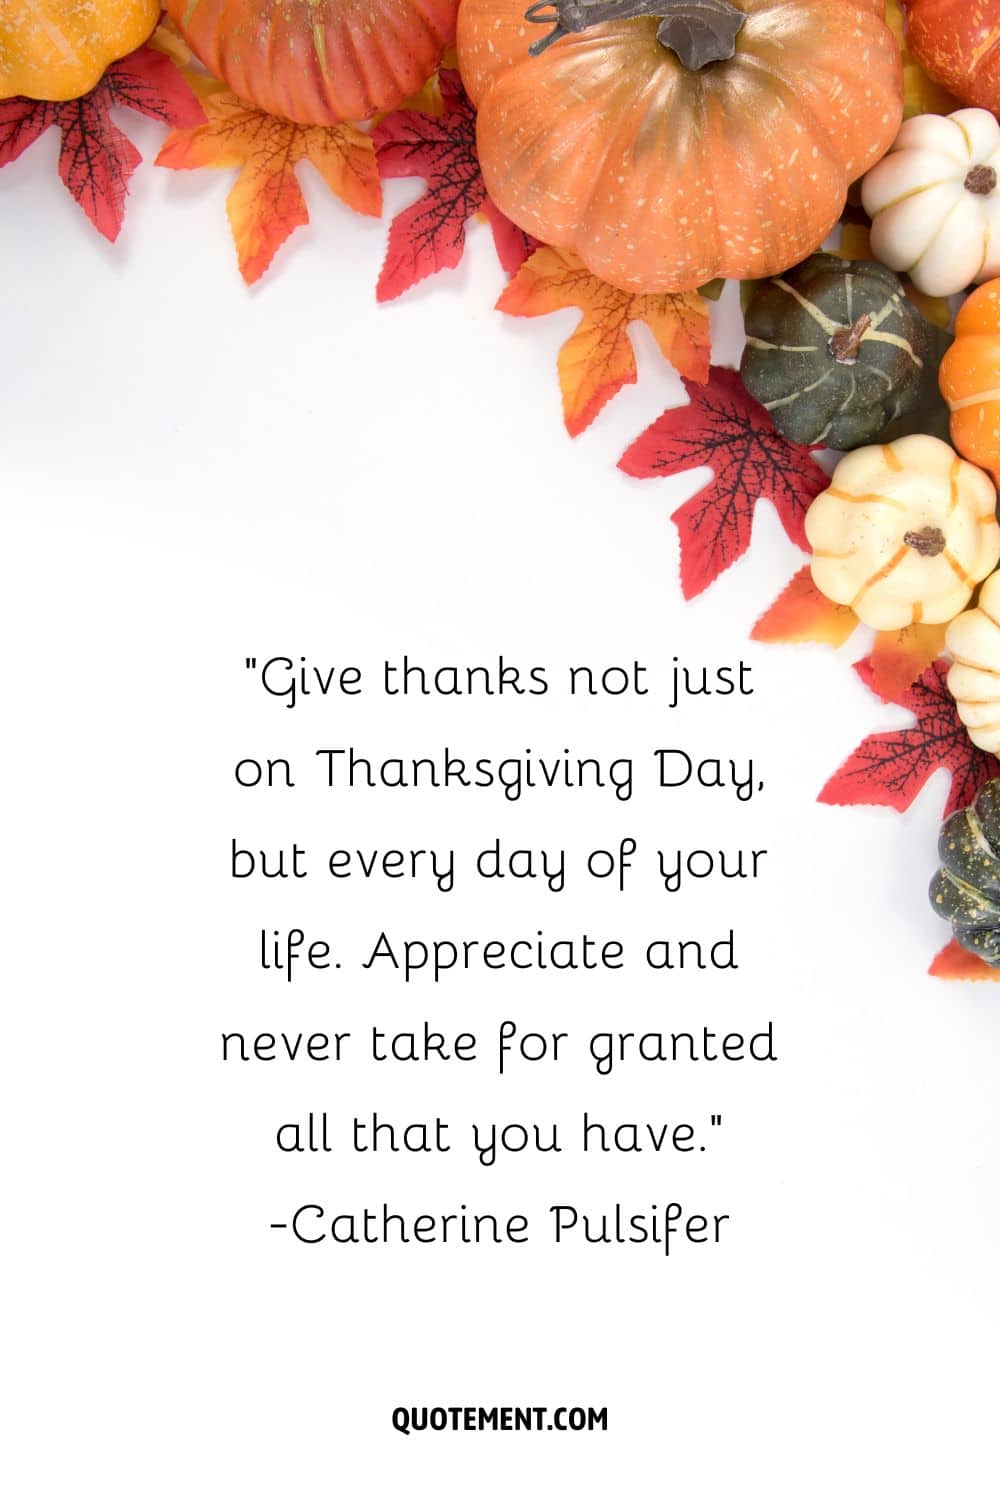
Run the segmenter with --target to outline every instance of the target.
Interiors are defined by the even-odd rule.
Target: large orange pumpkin
[[[395,107],[424,84],[453,40],[458,0],[165,0],[166,9],[195,53],[212,73],[224,80],[235,93],[265,111],[302,124],[329,124],[344,120],[359,120]]]
[[[160,12],[160,0],[0,0],[0,99],[20,95],[31,98],[57,101],[78,98],[95,86],[107,67],[145,42],[156,25]]]
[[[525,9],[525,0],[461,0],[458,30],[459,62],[466,87],[479,108],[477,145],[490,197],[515,223],[541,240],[576,251],[593,273],[634,293],[688,290],[716,277],[766,277],[793,266],[817,248],[841,214],[849,185],[879,159],[894,141],[902,116],[902,71],[898,44],[885,23],[882,0],[674,0],[634,0],[628,20],[629,0],[557,0]],[[554,23],[556,38],[537,56],[528,55],[541,19]],[[720,42],[703,66],[701,41],[715,34]],[[618,17],[590,25],[603,12]]]
[[[928,74],[943,84],[964,104],[984,107],[996,113],[1000,110],[1000,0],[904,0],[910,48]]]
[[[942,362],[940,373],[941,391],[951,410],[951,431],[954,444],[967,459],[992,473],[1000,486],[1000,279],[995,279],[978,288],[963,305],[957,318],[955,340]]]

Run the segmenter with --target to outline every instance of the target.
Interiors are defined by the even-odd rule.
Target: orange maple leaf
[[[796,573],[790,582],[752,629],[751,638],[756,641],[771,643],[789,643],[818,642],[839,648],[850,636],[860,623],[850,607],[834,604],[819,592],[812,580],[810,569],[807,564]]]
[[[876,633],[871,654],[873,690],[886,702],[892,702],[918,679],[943,651],[946,626],[942,624],[929,625],[917,624],[899,630]]]
[[[815,642],[840,648],[861,624],[851,607],[832,603],[815,587],[808,564],[798,572],[753,628],[751,639],[767,643],[792,643]],[[894,701],[916,681],[943,650],[945,625],[912,625],[901,629],[876,633],[871,654],[872,688],[885,702]]]
[[[303,161],[311,162],[337,197],[359,213],[378,217],[381,211],[381,185],[371,138],[350,124],[305,127],[262,112],[221,87],[203,82],[198,90],[207,119],[205,124],[173,132],[161,149],[156,164],[176,169],[207,167],[239,167],[239,176],[227,200],[227,211],[243,279],[250,285],[266,271],[278,249],[296,228],[309,222],[308,210],[294,169]]]
[[[572,252],[543,245],[528,258],[500,296],[496,307],[512,316],[535,317],[575,306],[583,316],[559,353],[558,368],[566,429],[574,437],[587,428],[603,407],[624,385],[636,382],[637,369],[628,327],[635,320],[648,324],[664,357],[683,375],[702,384],[708,380],[710,347],[708,307],[699,292],[636,295],[615,288],[592,275]]]
[[[1000,981],[1000,971],[989,966],[979,956],[964,949],[954,938],[936,955],[927,972],[933,977],[949,980],[984,981]]]

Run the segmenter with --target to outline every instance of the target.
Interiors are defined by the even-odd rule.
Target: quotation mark
[[[249,657],[245,659],[245,666],[247,670],[252,670],[256,668],[257,661],[256,657]]]

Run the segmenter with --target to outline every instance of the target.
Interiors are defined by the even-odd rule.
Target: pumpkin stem
[[[997,185],[998,179],[996,170],[988,165],[982,164],[974,167],[969,171],[964,180],[964,186],[967,191],[976,195],[987,196],[993,192]]]
[[[938,556],[946,549],[946,539],[943,533],[939,528],[928,526],[918,531],[910,531],[904,534],[903,542],[922,557],[929,558],[934,558]]]
[[[828,347],[835,360],[846,365],[852,365],[856,363],[859,356],[861,344],[872,323],[871,313],[864,313],[851,327],[842,329],[829,338]]]
[[[662,20],[656,34],[659,42],[674,53],[688,71],[697,71],[713,62],[730,60],[736,53],[736,39],[746,20],[746,14],[728,0],[537,0],[524,13],[526,22],[552,26],[550,33],[528,47],[529,55],[537,57],[556,41],[569,34],[577,34],[595,25],[644,17],[656,17]]]

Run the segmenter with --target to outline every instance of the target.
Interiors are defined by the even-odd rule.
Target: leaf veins
[[[390,227],[386,256],[377,285],[378,301],[391,301],[431,274],[458,266],[464,252],[467,221],[482,212],[490,224],[499,260],[509,274],[517,269],[536,244],[508,220],[488,198],[476,151],[475,112],[454,70],[442,69],[439,75],[442,113],[436,116],[412,109],[390,113],[372,132],[382,178],[419,177],[427,183],[426,191],[418,201],[395,216]]]
[[[709,324],[707,304],[699,293],[637,295],[617,289],[592,275],[573,252],[542,246],[529,257],[501,295],[496,307],[512,316],[535,317],[571,307],[580,309],[581,319],[559,353],[558,366],[565,425],[574,437],[591,423],[605,404],[625,385],[637,381],[637,367],[628,328],[633,321],[644,321],[650,328],[664,357],[683,375],[703,383],[709,375]]]
[[[121,231],[130,179],[141,160],[140,153],[111,119],[111,108],[127,108],[169,125],[192,127],[204,118],[201,106],[174,62],[161,52],[146,45],[110,66],[94,89],[77,99],[66,101],[38,101],[22,98],[0,99],[0,167],[16,159],[51,126],[62,132],[59,172],[63,182],[100,233],[113,242]]]
[[[179,170],[206,167],[239,168],[239,176],[227,200],[227,211],[242,276],[249,285],[258,280],[269,267],[277,251],[296,228],[309,222],[308,210],[295,172],[299,162],[310,161],[335,195],[360,214],[377,216],[381,210],[381,188],[371,138],[353,125],[302,126],[262,112],[219,86],[211,85],[203,94],[205,121],[193,129],[176,131],[167,139],[157,158],[157,164]]]
[[[735,370],[713,366],[706,386],[683,380],[691,404],[667,410],[625,451],[618,465],[627,474],[641,478],[672,476],[702,467],[711,469],[714,477],[671,516],[680,533],[682,590],[687,599],[699,594],[748,549],[757,500],[765,497],[772,503],[790,540],[807,551],[803,518],[810,502],[829,482],[808,448],[790,441],[777,431],[767,411],[749,396]]]
[[[909,807],[933,773],[942,768],[948,770],[952,780],[944,816],[969,805],[983,785],[1000,772],[1000,761],[974,746],[958,716],[955,702],[947,688],[946,676],[950,663],[942,657],[929,665],[918,680],[891,700],[914,714],[915,723],[909,728],[872,734],[865,739],[822,789],[818,801],[835,805],[880,805],[902,811]],[[856,670],[866,685],[875,693],[874,669],[870,658],[856,664]]]

